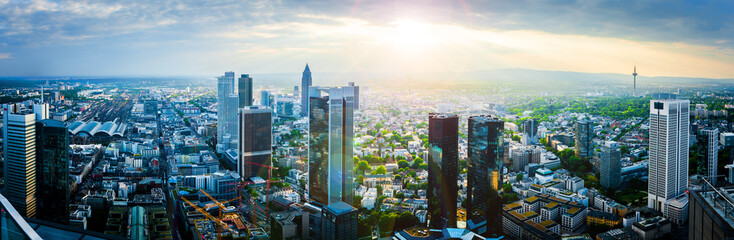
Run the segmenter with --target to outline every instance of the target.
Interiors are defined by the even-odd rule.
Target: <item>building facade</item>
[[[238,108],[241,108],[253,105],[253,79],[247,74],[242,74],[240,78],[238,78],[238,95],[239,101]]]
[[[229,131],[231,129],[229,125],[231,118],[236,118],[236,112],[229,112],[227,106],[230,101],[229,100],[230,96],[233,92],[234,77],[234,72],[225,72],[224,76],[217,77],[218,82],[217,83],[217,144],[224,144],[224,137]]]
[[[353,109],[353,95],[354,91],[352,87],[333,87],[329,88],[317,87],[310,87],[309,92],[309,151],[309,187],[310,201],[324,206],[341,201],[352,204],[354,192],[353,161],[354,130]]]
[[[527,119],[523,124],[523,136],[521,140],[523,145],[525,145],[525,146],[538,143],[537,130],[538,132],[538,121],[534,119]]]
[[[714,127],[708,127],[701,130],[701,134],[704,136],[706,146],[705,150],[706,168],[706,173],[707,179],[712,185],[716,186],[718,162],[719,140],[719,129]]]
[[[357,234],[358,213],[356,208],[355,208],[350,205],[343,202],[338,202],[327,205],[322,211],[321,222],[321,231],[322,239],[329,240],[354,240],[358,239]]]
[[[3,132],[5,192],[8,199],[22,216],[32,218],[36,218],[36,125],[36,116],[34,112],[29,109],[25,109],[18,104],[7,104],[3,106]]]
[[[302,74],[301,93],[301,116],[309,116],[310,109],[309,106],[309,90],[313,83],[312,84],[312,79],[310,70],[308,64],[306,64],[306,66]]]
[[[575,140],[575,155],[581,159],[592,157],[594,149],[592,140],[593,138],[593,122],[585,120],[580,120],[576,123]]]
[[[36,172],[37,194],[37,217],[40,219],[63,224],[67,224],[69,219],[69,213],[70,195],[69,188],[70,184],[69,177],[69,133],[65,124],[59,121],[46,119],[36,122]]]
[[[477,227],[473,230],[480,234],[484,233],[490,219],[488,206],[490,197],[488,192],[489,188],[496,190],[500,189],[502,185],[502,178],[501,174],[502,168],[503,143],[504,121],[496,117],[490,116],[473,116],[468,118],[468,155],[467,162],[468,166],[467,179],[467,201],[468,209],[467,220]]]
[[[272,144],[272,109],[262,106],[248,106],[240,109],[239,114],[239,132],[238,173],[244,180],[250,177],[257,176],[267,179],[269,169],[260,165],[271,166]]]
[[[609,188],[613,188],[618,187],[621,183],[621,151],[618,143],[613,141],[607,141],[602,147],[599,172],[600,170],[600,184],[604,187]]]
[[[457,185],[458,173],[458,116],[449,114],[429,113],[429,143],[428,176],[427,188],[428,204],[428,211],[430,222],[428,226],[433,229],[454,228],[457,226],[457,201],[458,189]]]
[[[650,106],[649,153],[648,196],[648,208],[663,212],[664,216],[676,223],[683,223],[687,217],[687,198],[680,198],[680,195],[684,194],[688,186],[689,125],[689,119],[690,101],[677,99],[670,95],[666,99],[651,99]]]

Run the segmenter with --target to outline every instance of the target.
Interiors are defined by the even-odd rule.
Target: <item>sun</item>
[[[397,47],[404,48],[422,48],[436,43],[434,33],[432,33],[430,25],[421,22],[410,20],[399,20],[391,23],[392,27],[391,39],[393,44]]]

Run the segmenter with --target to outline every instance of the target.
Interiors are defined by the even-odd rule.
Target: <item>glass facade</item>
[[[457,185],[458,173],[458,117],[454,115],[429,113],[429,148],[427,194],[428,196],[428,212],[430,221],[429,228],[436,229],[451,228],[456,227],[458,187]]]
[[[64,224],[68,223],[69,213],[68,207],[70,198],[69,188],[70,184],[69,177],[69,154],[68,150],[69,142],[69,133],[64,123],[54,120],[47,120],[36,122],[36,128],[37,138],[36,142],[37,158],[36,164],[37,184],[38,182],[37,190],[38,196],[37,200],[38,218],[44,220]]]
[[[503,144],[504,123],[500,118],[489,116],[473,116],[468,118],[468,157],[467,162],[468,166],[467,179],[467,194],[468,218],[478,222],[486,219],[489,195],[489,189],[499,190],[502,185],[501,169],[503,164],[502,159],[504,149]]]
[[[311,87],[309,91],[310,98],[309,125],[309,191],[312,201],[324,205],[342,201],[348,203],[352,203],[354,187],[353,176],[353,88],[349,87],[327,88]],[[321,91],[327,92],[329,96],[321,96]]]
[[[253,79],[247,74],[242,74],[238,80],[238,84],[239,104],[238,103],[239,108],[243,108],[247,106],[253,106]]]
[[[251,163],[254,163],[267,166],[271,166],[272,146],[272,109],[261,106],[250,106],[241,109],[239,116],[239,128],[241,132],[239,135],[239,150],[238,173],[244,179],[254,176],[258,176],[267,179],[268,175],[268,169]]]

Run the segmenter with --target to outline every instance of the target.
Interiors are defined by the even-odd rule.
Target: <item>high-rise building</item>
[[[272,109],[262,106],[248,106],[240,109],[239,118],[239,147],[238,174],[244,179],[255,176],[266,178],[268,177],[268,169],[258,165],[271,166],[272,142],[272,128]]]
[[[234,92],[229,95],[227,99],[226,110],[225,114],[227,115],[227,130],[225,133],[225,137],[228,137],[230,141],[229,142],[225,141],[226,147],[228,149],[235,149],[238,147],[239,135],[240,130],[238,129],[239,125],[238,119],[239,105],[239,94]]]
[[[33,104],[33,112],[34,112],[36,116],[36,120],[38,121],[49,118],[49,104],[45,103],[42,103],[38,104]]]
[[[604,187],[609,188],[613,188],[618,187],[621,183],[621,151],[618,143],[613,141],[607,141],[602,147],[600,162],[600,184]]]
[[[473,230],[480,234],[485,233],[489,224],[487,220],[491,220],[489,214],[489,188],[500,190],[502,183],[502,179],[501,175],[502,167],[503,143],[504,121],[496,117],[490,116],[471,116],[468,120],[468,153],[467,164],[468,164],[466,197],[468,206],[467,219],[469,225]]]
[[[360,105],[359,100],[359,86],[355,86],[355,84],[354,82],[350,82],[349,81],[348,86],[354,87],[355,92],[354,95],[354,109],[357,110],[358,110]]]
[[[5,104],[3,107],[3,132],[5,193],[9,200],[22,216],[32,218],[36,217],[36,114],[28,109],[24,109],[18,104]]]
[[[676,99],[674,95],[667,95],[650,101],[649,155],[648,196],[648,207],[661,212],[673,222],[680,223],[686,221],[688,208],[688,199],[685,195],[688,183],[689,127],[690,100]]]
[[[268,91],[262,90],[264,91],[261,91],[260,105],[268,107],[270,107],[270,94]]]
[[[534,119],[527,119],[523,124],[523,136],[521,140],[523,145],[525,146],[533,144],[536,144],[538,141],[537,135],[538,127],[538,121]]]
[[[457,206],[458,188],[457,184],[458,176],[458,116],[449,114],[433,113],[429,113],[429,148],[428,171],[428,179],[427,186],[429,227],[434,229],[453,228],[457,227]]]
[[[70,198],[69,188],[70,184],[69,177],[69,133],[67,128],[63,122],[47,119],[36,122],[36,172],[37,194],[37,217],[40,219],[54,222],[64,224],[68,223]]]
[[[358,215],[357,209],[346,203],[342,202],[336,202],[324,207],[322,211],[321,222],[321,239],[332,240],[347,240],[351,239],[354,240],[358,239],[357,233]]]
[[[308,116],[310,111],[309,104],[309,90],[313,83],[312,84],[312,79],[310,70],[308,65],[307,63],[304,71],[302,75],[301,94],[301,116]]]
[[[354,137],[353,116],[353,95],[354,91],[352,87],[334,87],[330,88],[316,87],[310,87],[308,92],[310,104],[309,119],[309,188],[310,200],[323,206],[342,201],[351,204],[353,200],[354,183],[353,176],[353,141]],[[322,96],[322,92],[328,94]]]
[[[231,118],[236,118],[236,112],[229,112],[227,106],[230,101],[229,100],[230,96],[233,92],[233,88],[234,80],[235,75],[234,72],[225,72],[224,76],[217,77],[218,81],[217,98],[217,144],[224,144],[224,136],[228,133],[230,129],[229,124]]]
[[[158,102],[154,100],[144,101],[144,114],[147,115],[157,115],[157,110],[158,112],[157,106],[158,108]]]
[[[591,121],[581,120],[576,123],[575,142],[575,155],[580,158],[589,158],[593,156],[594,149],[592,140],[593,138],[593,125]]]
[[[241,108],[248,106],[253,106],[253,79],[247,74],[242,74],[238,81],[238,85],[239,103],[238,107]]]
[[[707,179],[712,185],[716,186],[717,173],[718,163],[719,139],[719,129],[715,127],[708,127],[701,130],[701,134],[705,137],[705,141],[706,146],[705,150],[706,168],[706,173]]]

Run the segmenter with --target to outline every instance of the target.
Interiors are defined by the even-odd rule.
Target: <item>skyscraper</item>
[[[4,113],[3,118],[4,122],[3,131],[5,192],[9,200],[22,216],[33,218],[36,216],[36,117],[34,112],[28,109],[24,109],[18,104],[4,104],[3,109]]]
[[[428,225],[432,229],[455,228],[457,225],[457,205],[458,189],[457,185],[458,173],[458,116],[449,114],[433,113],[429,113],[429,143],[428,176],[427,188],[428,204],[428,213],[430,221]]]
[[[600,163],[600,183],[603,187],[610,188],[614,188],[619,186],[621,182],[621,151],[618,143],[613,141],[607,141],[602,147]]]
[[[225,72],[224,76],[217,77],[218,81],[217,98],[217,144],[228,144],[224,142],[224,138],[227,133],[230,132],[229,121],[232,117],[236,117],[236,112],[232,113],[228,111],[227,104],[228,106],[230,96],[233,92],[234,76],[235,78],[234,72]],[[217,148],[222,151],[227,149],[219,149],[220,147]]]
[[[34,112],[36,116],[36,120],[38,121],[49,118],[49,104],[45,103],[42,103],[38,104],[33,104],[33,112]]]
[[[486,220],[490,219],[488,205],[489,193],[488,191],[490,187],[495,190],[500,189],[502,184],[501,170],[502,168],[503,142],[504,122],[499,118],[491,116],[471,116],[468,120],[468,156],[467,161],[468,165],[467,180],[467,203],[468,207],[467,218],[468,223],[472,230],[480,234],[484,233],[488,224]]]
[[[354,109],[357,110],[358,110],[360,105],[359,98],[359,86],[355,86],[355,84],[354,82],[350,82],[349,81],[348,86],[354,87],[355,92],[354,95]]]
[[[304,71],[302,75],[301,94],[301,116],[308,116],[310,111],[309,104],[309,89],[313,83],[312,84],[312,79],[310,70],[308,65],[307,63]]]
[[[331,240],[354,240],[358,239],[357,233],[358,213],[357,209],[346,203],[342,202],[337,202],[328,205],[322,210],[321,223],[321,229],[322,239]]]
[[[264,91],[261,91],[260,105],[268,107],[270,107],[270,94],[268,91],[262,90]]]
[[[701,134],[705,137],[705,141],[706,146],[705,150],[706,168],[706,173],[707,179],[712,185],[716,185],[718,162],[719,138],[719,129],[715,127],[708,127],[701,130]]]
[[[580,158],[588,158],[593,156],[593,151],[594,151],[592,139],[593,139],[593,125],[591,121],[584,120],[580,120],[576,123],[575,142],[575,155]]]
[[[684,196],[688,185],[689,124],[690,100],[676,99],[674,95],[664,95],[650,101],[649,155],[648,196],[648,207],[661,212],[673,222],[682,223],[687,218],[688,198]]]
[[[248,106],[240,109],[239,116],[239,134],[238,174],[244,179],[254,176],[259,176],[266,179],[268,175],[268,169],[251,163],[255,163],[260,165],[271,166],[272,142],[272,133],[271,129],[272,109],[262,106]]]
[[[67,128],[62,122],[54,120],[47,119],[36,122],[36,162],[37,206],[38,218],[44,220],[64,224],[68,223],[70,198],[69,188],[70,184],[69,179],[69,133]]]
[[[308,92],[309,98],[309,154],[309,187],[310,201],[317,203],[324,206],[341,201],[351,205],[353,201],[353,140],[354,136],[353,123],[353,97],[354,89],[350,87],[333,87],[329,88],[317,87],[310,87]],[[323,96],[321,92],[329,94]]]
[[[242,74],[238,81],[238,85],[239,103],[238,107],[241,108],[248,106],[253,106],[253,79],[247,74]]]
[[[153,115],[153,116],[157,115],[158,110],[157,108],[158,102],[154,100],[149,100],[144,102],[144,114],[147,115]]]
[[[521,140],[523,145],[526,146],[532,144],[534,144],[538,142],[537,134],[538,128],[538,121],[534,119],[527,119],[523,124],[523,136]]]

